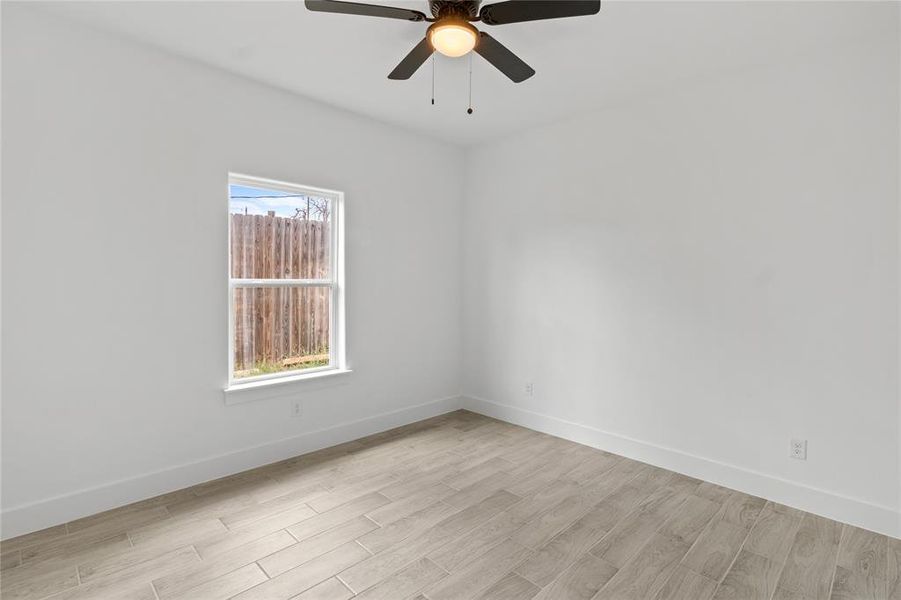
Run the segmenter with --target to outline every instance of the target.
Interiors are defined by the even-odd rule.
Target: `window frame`
[[[230,186],[243,185],[326,198],[330,203],[330,258],[329,263],[330,279],[244,279],[232,277],[231,211],[230,206],[226,206],[227,240],[228,323],[227,364],[228,371],[226,391],[260,387],[264,385],[318,378],[329,374],[347,372],[344,324],[345,319],[344,302],[344,245],[343,226],[344,192],[237,173],[229,172],[226,198],[230,201]],[[235,290],[241,288],[257,288],[261,287],[329,287],[329,365],[239,378],[234,378],[235,328]]]

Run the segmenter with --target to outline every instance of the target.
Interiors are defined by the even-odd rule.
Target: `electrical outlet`
[[[300,400],[293,400],[291,406],[291,413],[293,417],[297,417],[301,416],[302,412],[302,405]]]
[[[800,460],[807,460],[807,440],[793,439],[792,438],[790,448],[790,457]]]
[[[529,382],[528,381],[525,385],[524,390],[526,395],[529,396],[533,396],[534,390],[534,388],[533,383]]]

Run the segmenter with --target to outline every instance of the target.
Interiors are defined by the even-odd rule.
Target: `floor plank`
[[[536,600],[590,600],[617,572],[617,568],[592,554],[587,553],[560,573],[557,578],[544,587],[536,597]]]
[[[355,595],[342,583],[336,578],[331,578],[305,591],[290,600],[347,600]]]
[[[598,543],[615,523],[615,515],[604,503],[600,503],[593,509],[547,543],[538,550],[533,557],[520,566],[517,572],[530,581],[542,587],[554,580],[563,570],[576,561]],[[598,556],[606,563],[611,564],[604,556]]]
[[[689,549],[689,545],[677,538],[662,534],[655,534],[626,566],[618,571],[608,583],[595,595],[594,600],[646,600],[659,594]]]
[[[687,543],[692,544],[722,506],[713,501],[694,495],[689,495],[676,511],[661,525],[660,532],[678,538]]]
[[[502,579],[520,563],[531,555],[533,551],[511,540],[507,540],[484,553],[473,558],[454,573],[426,589],[425,596],[431,600],[465,600],[476,597],[482,592]]]
[[[723,504],[722,510],[718,517],[727,522],[749,529],[754,525],[766,503],[764,499],[737,492],[733,492]]]
[[[373,556],[341,574],[342,581],[356,592],[363,591],[421,557],[425,556],[462,535],[474,529],[519,500],[518,497],[504,491],[499,491],[484,500],[451,515],[416,537],[407,539]]]
[[[805,597],[820,598],[829,598],[841,534],[842,526],[836,522],[806,513],[797,532],[790,550],[778,584],[779,591],[784,595],[793,592]]]
[[[6,540],[2,540],[2,548],[4,552],[15,550],[20,550],[43,543],[66,537],[68,532],[67,528],[67,524],[62,524]]]
[[[364,514],[389,503],[390,499],[376,492],[371,492],[324,512],[300,521],[293,525],[287,526],[287,530],[298,540],[303,540],[328,530],[353,518]]]
[[[882,599],[887,597],[888,585],[888,537],[855,527],[846,525],[843,531],[836,564],[836,570],[833,578],[831,598],[846,600],[857,598],[864,599]]]
[[[534,597],[540,590],[537,586],[517,575],[512,572],[479,595],[476,600],[529,600]]]
[[[448,573],[427,558],[423,558],[404,568],[356,596],[358,599],[371,600],[390,600],[408,597],[415,594],[424,588],[444,578]]]
[[[364,516],[359,516],[335,527],[278,550],[258,560],[260,566],[269,577],[275,577],[283,573],[356,539],[377,528],[376,524]]]
[[[456,491],[455,489],[444,483],[440,482],[425,487],[405,498],[387,504],[367,513],[366,516],[380,526],[387,525],[416,512],[424,508],[444,499]]]
[[[472,557],[510,537],[510,535],[522,526],[522,520],[508,511],[504,511],[494,516],[470,534],[460,537],[429,554],[429,558],[436,564],[447,571],[453,571],[466,562]]]
[[[685,495],[667,486],[655,491],[634,510],[615,525],[592,549],[592,553],[619,568],[623,567],[628,561],[663,524],[671,514],[677,510],[685,500]]]
[[[10,569],[19,566],[21,563],[21,550],[15,549],[0,553],[0,571]]]
[[[782,565],[764,557],[743,549],[716,590],[714,600],[769,600],[774,593],[781,570]]]
[[[235,596],[235,600],[287,600],[316,585],[336,575],[345,569],[361,561],[370,556],[368,552],[355,542],[350,542],[268,580]]]
[[[439,501],[412,514],[375,530],[360,537],[358,541],[372,553],[376,554],[395,545],[408,538],[414,538],[423,534],[436,525],[460,511],[454,507]]]
[[[726,573],[739,551],[748,533],[744,527],[721,520],[715,520],[700,535],[683,562],[690,569],[715,581],[719,581]]]
[[[670,576],[654,600],[709,600],[713,595],[717,587],[717,582],[694,572],[683,565],[678,565]],[[744,597],[736,596],[736,599]]]
[[[79,576],[82,583],[89,583],[97,580],[120,579],[137,576],[150,576],[148,580],[162,577],[200,560],[194,548],[189,545],[184,545],[172,550],[164,550],[158,546],[136,547],[111,557],[85,563],[78,567]]]
[[[745,544],[745,549],[758,555],[769,559],[779,565],[783,564],[793,543],[795,535],[801,523],[803,512],[769,502],[761,513],[759,519],[752,529]]]
[[[286,531],[282,530],[269,535],[206,560],[196,562],[186,565],[171,573],[156,579],[152,582],[159,598],[163,600],[180,595],[189,590],[245,566],[249,565],[296,543],[296,541]]]
[[[315,512],[305,504],[286,510],[275,513],[266,517],[221,533],[215,534],[194,540],[193,544],[198,553],[202,558],[206,559],[238,547],[284,529],[293,524],[299,523],[317,516]]]
[[[890,600],[901,600],[901,540],[892,538],[888,538],[888,551],[887,570],[887,598]]]
[[[9,578],[6,574],[0,581],[0,596],[5,599],[14,600],[26,600],[44,598],[58,592],[75,587],[79,584],[76,567],[66,567],[61,569],[51,570],[46,570],[23,579]]]
[[[267,580],[266,574],[256,564],[252,563],[227,573],[219,576],[171,597],[180,600],[226,600]]]

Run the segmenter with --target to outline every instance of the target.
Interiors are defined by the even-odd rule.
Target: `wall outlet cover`
[[[807,456],[807,440],[796,439],[792,439],[790,447],[790,457],[800,460],[806,460]]]

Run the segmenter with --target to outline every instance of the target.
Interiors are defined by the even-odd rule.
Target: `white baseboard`
[[[462,408],[501,420],[596,448],[764,498],[839,521],[895,537],[901,537],[901,515],[894,509],[792,482],[781,478],[687,453],[546,415],[473,397],[462,397]]]
[[[356,439],[459,409],[461,399],[455,396],[437,400],[303,434],[125,479],[18,506],[3,509],[0,515],[3,540],[190,486]]]

